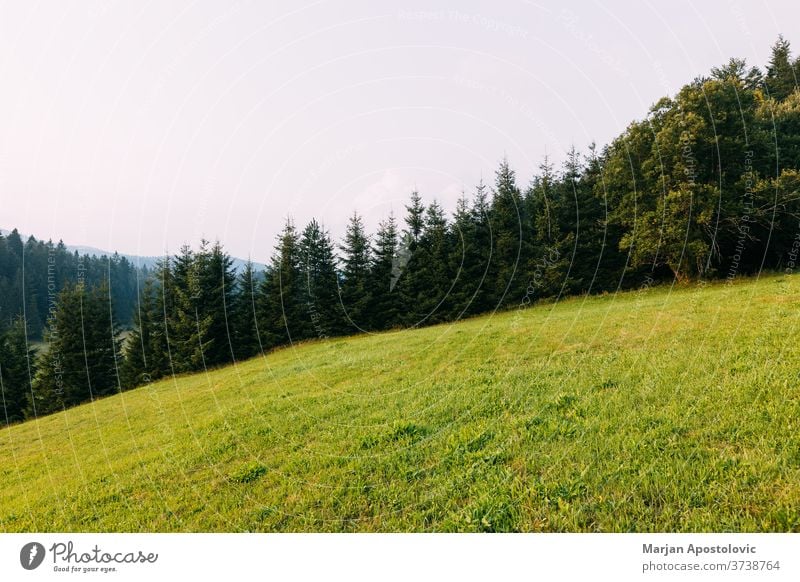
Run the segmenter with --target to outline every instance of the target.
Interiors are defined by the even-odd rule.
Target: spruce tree
[[[157,304],[156,291],[153,280],[148,278],[145,282],[138,302],[134,311],[134,326],[125,342],[123,363],[121,367],[123,384],[127,389],[160,377],[155,371],[154,337],[156,322],[161,316],[157,311]]]
[[[108,283],[104,283],[84,294],[83,313],[83,327],[84,349],[87,372],[87,378],[93,398],[117,393],[120,389],[119,370],[121,349],[120,330],[116,322],[111,300],[111,292]]]
[[[493,240],[493,253],[490,270],[489,284],[493,286],[493,296],[498,306],[517,304],[522,300],[526,286],[524,268],[530,257],[530,226],[523,206],[521,193],[516,184],[515,172],[510,168],[507,159],[503,159],[496,173],[495,186],[490,213],[490,222]]]
[[[448,313],[449,319],[458,319],[465,314],[472,299],[475,288],[473,281],[468,277],[468,256],[467,249],[473,240],[474,226],[468,198],[464,192],[457,202],[448,237],[450,242],[448,261],[450,271],[453,277],[453,287],[449,297]]]
[[[544,296],[553,296],[560,293],[573,251],[575,212],[573,182],[559,181],[550,160],[546,155],[525,196],[525,208],[532,240],[529,256],[525,264],[524,275],[527,283],[524,293],[526,304]]]
[[[392,328],[401,324],[400,310],[401,304],[399,293],[394,289],[401,274],[401,270],[397,255],[398,245],[398,236],[395,218],[391,214],[388,219],[380,223],[372,251],[372,259],[370,269],[368,291],[369,295],[368,314],[372,330],[383,330]]]
[[[19,316],[4,334],[0,335],[0,387],[2,394],[3,413],[0,417],[0,422],[11,423],[23,420],[30,396],[31,390],[30,378],[35,374],[35,351],[29,347],[26,327],[23,319]]]
[[[322,338],[344,334],[346,329],[344,315],[338,296],[339,282],[333,245],[329,235],[316,220],[312,219],[303,232],[300,243],[300,249],[303,299],[305,308],[314,336]]]
[[[425,227],[425,207],[417,190],[411,192],[410,201],[406,206],[405,226],[399,238],[392,285],[397,290],[400,307],[399,318],[403,325],[410,326],[417,325],[426,314],[419,304],[420,297],[427,292],[422,277],[422,270],[425,265],[425,260],[418,251]]]
[[[177,372],[186,372],[200,370],[206,368],[205,353],[214,341],[221,342],[225,339],[210,337],[208,331],[212,319],[201,310],[201,301],[204,297],[201,285],[201,269],[206,263],[206,249],[201,249],[200,255],[195,254],[188,245],[184,245],[175,259],[175,266],[172,272],[174,315],[168,320],[169,330],[169,349],[172,356],[172,367]]]
[[[770,96],[779,101],[781,101],[787,97],[796,89],[798,83],[795,66],[791,61],[791,54],[790,43],[781,36],[780,36],[772,48],[771,55],[767,68],[766,79],[766,83]]]
[[[580,232],[576,254],[576,258],[582,265],[579,271],[581,278],[580,292],[596,292],[616,290],[620,286],[625,268],[626,256],[619,251],[621,230],[609,220],[609,211],[603,175],[604,167],[604,154],[597,152],[595,145],[591,143],[577,187],[577,192],[580,214]]]
[[[231,311],[232,333],[235,357],[239,360],[251,358],[260,352],[259,331],[256,315],[256,305],[258,293],[258,283],[255,270],[252,262],[248,259],[237,278],[237,289],[233,299],[233,303]]]
[[[416,299],[418,312],[420,316],[415,325],[439,322],[444,320],[447,309],[445,304],[451,285],[447,221],[442,207],[435,201],[427,209],[425,216],[424,231],[419,243],[416,254],[418,260],[415,273],[420,291]]]
[[[83,347],[83,301],[85,294],[83,286],[69,286],[62,290],[58,295],[56,308],[48,321],[48,326],[44,336],[49,349],[43,358],[33,385],[33,395],[32,410],[41,415],[88,400],[92,397],[86,375],[86,359]]]
[[[266,349],[287,344],[305,339],[311,336],[311,324],[303,305],[302,277],[298,235],[292,221],[288,219],[278,239],[278,245],[265,275],[265,279],[261,287],[259,306],[259,327],[263,325],[262,342]]]
[[[468,314],[484,313],[496,307],[498,298],[493,294],[493,282],[490,278],[492,260],[495,253],[493,236],[490,219],[491,209],[486,185],[481,181],[477,186],[470,212],[471,214],[472,227],[465,242],[465,250],[464,267],[466,279],[470,282],[473,290],[469,296],[468,304],[465,308]]]
[[[368,311],[370,300],[369,294],[370,276],[370,269],[372,261],[370,240],[365,231],[362,218],[355,212],[349,220],[343,244],[339,247],[342,254],[340,261],[341,268],[340,301],[345,315],[347,330],[351,333],[368,330],[370,322]]]
[[[158,261],[152,279],[153,295],[152,310],[149,317],[149,322],[151,329],[145,349],[149,356],[147,363],[150,377],[154,379],[160,378],[174,372],[170,343],[171,339],[170,334],[172,327],[171,322],[176,317],[175,296],[175,287],[173,279],[173,265],[170,256],[166,256]]]
[[[199,288],[200,296],[198,302],[199,313],[209,321],[206,332],[208,338],[212,340],[206,349],[204,355],[207,366],[220,365],[231,361],[233,345],[231,326],[229,320],[233,304],[236,276],[231,257],[217,240],[208,251],[206,244],[202,246],[202,252],[198,254]]]
[[[43,357],[33,386],[30,412],[40,415],[114,393],[119,390],[118,372],[117,368],[120,349],[119,331],[114,321],[107,284],[89,291],[79,284],[65,288],[59,295],[56,309],[49,321],[46,336],[49,345],[47,353]]]
[[[411,194],[409,204],[405,206],[407,213],[405,220],[406,227],[403,232],[409,239],[412,244],[417,244],[422,236],[425,226],[425,207],[422,202],[421,197],[418,191],[414,190]]]

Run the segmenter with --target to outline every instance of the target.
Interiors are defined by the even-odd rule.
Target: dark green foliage
[[[278,245],[262,285],[259,301],[259,327],[262,344],[265,350],[305,339],[310,337],[312,326],[303,302],[303,285],[301,268],[300,241],[293,223],[289,219],[278,239]]]
[[[346,318],[346,328],[351,334],[366,330],[369,325],[368,313],[369,301],[369,287],[370,267],[372,259],[370,241],[365,231],[362,218],[355,212],[348,223],[343,245],[339,248],[342,255],[340,260],[341,282],[339,291],[341,304]]]
[[[105,281],[109,282],[112,299],[119,312],[117,316],[121,326],[131,325],[137,294],[137,283],[147,276],[147,269],[137,269],[127,258],[116,255],[98,257],[69,252],[63,243],[42,242],[30,236],[25,242],[15,228],[7,237],[0,236],[0,330],[24,314],[31,339],[41,339],[48,314],[50,298],[66,286],[82,281],[89,287],[95,287]]]
[[[204,311],[207,295],[202,287],[204,269],[207,265],[207,251],[204,247],[198,255],[189,246],[185,245],[176,257],[172,274],[173,289],[171,295],[174,301],[174,310],[169,316],[167,328],[172,369],[177,372],[185,372],[203,369],[207,366],[204,353],[211,348],[211,344],[225,341],[225,337],[212,337],[207,333],[212,322],[211,316]]]
[[[169,345],[169,320],[175,316],[175,286],[172,275],[170,258],[165,258],[157,265],[154,280],[152,286],[154,297],[152,304],[153,310],[149,318],[152,329],[149,335],[150,356],[148,362],[149,374],[153,379],[161,377],[173,371],[172,364],[172,356]],[[149,288],[145,286],[145,294]]]
[[[134,328],[125,342],[124,351],[125,358],[121,368],[121,379],[124,387],[132,387],[161,377],[167,373],[166,358],[166,339],[160,325],[164,318],[163,313],[159,308],[159,296],[160,290],[153,279],[148,279],[145,283],[138,303],[134,312]]]
[[[35,351],[29,348],[27,333],[23,318],[17,318],[6,332],[0,335],[0,391],[2,395],[1,401],[3,408],[0,423],[10,423],[23,420],[31,392],[31,379],[36,372]]]
[[[345,315],[339,297],[339,278],[336,268],[336,260],[333,244],[329,235],[316,220],[312,220],[304,230],[300,242],[300,268],[302,279],[302,297],[304,304],[304,310],[311,326],[312,337],[323,338],[345,334],[347,329]]]
[[[397,284],[402,274],[403,267],[398,256],[398,235],[394,215],[390,217],[379,225],[372,251],[372,257],[367,288],[368,296],[368,313],[371,330],[382,330],[389,329],[399,324],[402,304]]]
[[[204,359],[207,366],[214,366],[231,362],[233,346],[230,317],[234,299],[236,275],[232,267],[232,259],[223,249],[220,243],[216,241],[209,250],[204,242],[199,255],[199,287],[198,310],[199,316],[208,322],[205,332],[208,343],[204,349]]]
[[[418,294],[416,298],[416,316],[412,323],[414,325],[424,325],[444,321],[448,314],[448,296],[451,289],[452,279],[450,269],[450,239],[447,222],[444,212],[440,205],[434,201],[426,210],[423,233],[415,253],[417,261],[416,276],[418,283]]]
[[[491,228],[489,221],[490,209],[486,187],[482,182],[476,187],[476,191],[471,207],[463,195],[459,202],[450,231],[450,252],[449,261],[453,287],[448,297],[450,318],[459,318],[464,316],[487,312],[496,306],[489,282],[490,262],[493,252],[493,242]]]
[[[237,279],[237,291],[233,298],[233,303],[231,311],[233,349],[235,358],[239,361],[254,356],[260,352],[259,332],[256,315],[256,300],[258,292],[258,282],[257,275],[251,261],[248,261]]]
[[[119,330],[114,321],[109,291],[107,284],[87,291],[81,284],[65,288],[60,294],[48,322],[46,337],[49,344],[47,353],[42,357],[33,387],[33,397],[28,410],[28,415],[39,415],[115,393],[120,389],[118,374],[118,359],[120,352]]]
[[[765,78],[767,88],[771,97],[779,101],[784,99],[790,95],[797,87],[798,81],[798,61],[792,63],[791,58],[790,43],[781,36],[780,36],[773,46],[771,56],[767,67],[766,80]]]
[[[517,186],[515,173],[504,158],[496,172],[495,187],[489,215],[489,219],[492,235],[492,254],[489,273],[486,281],[496,306],[519,304],[525,285],[524,268],[531,255],[531,241],[533,234],[530,217],[524,205],[520,191]]]
[[[406,206],[407,214],[405,221],[406,227],[400,237],[393,269],[392,281],[399,294],[400,309],[397,322],[407,327],[429,324],[446,320],[452,310],[449,300],[453,277],[451,258],[451,246],[453,237],[442,207],[435,201],[426,208],[417,192],[412,192],[410,204]]]
[[[525,206],[532,237],[523,272],[527,275],[527,287],[517,291],[517,297],[522,296],[525,304],[542,297],[556,296],[562,294],[569,275],[575,276],[571,269],[575,254],[575,244],[578,226],[575,222],[580,211],[576,208],[574,186],[579,171],[576,152],[573,151],[564,173],[559,179],[547,157],[540,166],[539,170],[525,196]]]
[[[401,307],[400,318],[403,324],[407,326],[417,325],[424,317],[424,309],[420,308],[418,300],[426,292],[424,278],[421,272],[425,266],[423,257],[420,252],[420,244],[425,227],[425,209],[418,191],[413,191],[410,197],[410,202],[406,206],[405,227],[399,237],[395,267],[394,286],[397,290]]]

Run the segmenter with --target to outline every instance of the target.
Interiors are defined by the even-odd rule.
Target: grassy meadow
[[[800,276],[767,276],[757,280],[657,288],[597,297],[582,297],[430,328],[306,343],[219,370],[165,380],[41,419],[0,430],[0,531],[682,531],[800,531]]]

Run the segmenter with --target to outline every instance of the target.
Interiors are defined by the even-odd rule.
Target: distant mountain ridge
[[[137,267],[142,268],[152,269],[163,256],[147,256],[133,255],[122,253],[117,253],[120,257],[124,257]],[[80,245],[71,245],[64,243],[67,249],[71,252],[77,252],[82,255],[87,255],[100,257],[105,256],[113,256],[115,252],[102,249],[90,246]],[[233,262],[233,266],[237,273],[242,271],[247,262],[246,260],[235,257],[231,257]],[[263,263],[253,262],[253,267],[258,271],[262,271],[267,267]],[[6,237],[12,232],[8,230],[0,228],[0,235]],[[20,233],[21,238],[25,241],[32,235]]]

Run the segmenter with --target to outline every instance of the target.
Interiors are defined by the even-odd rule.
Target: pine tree
[[[464,267],[467,280],[471,281],[475,291],[469,297],[469,302],[465,312],[472,314],[486,312],[498,306],[492,288],[492,281],[488,278],[493,257],[495,253],[493,237],[490,220],[491,209],[486,185],[481,181],[476,189],[471,211],[472,229],[466,242]]]
[[[425,311],[419,307],[419,299],[426,291],[421,275],[424,264],[424,260],[418,251],[425,227],[425,207],[422,202],[419,194],[416,190],[411,193],[410,203],[406,205],[405,227],[399,238],[393,278],[393,287],[397,290],[400,307],[399,319],[406,326],[416,326],[425,315]]]
[[[306,312],[315,336],[321,338],[344,334],[346,328],[344,314],[338,295],[339,283],[333,246],[329,235],[316,220],[312,219],[303,232],[299,246],[300,250],[303,297]]]
[[[414,190],[410,196],[410,203],[405,206],[407,213],[405,220],[406,227],[403,232],[409,239],[412,244],[417,244],[422,236],[425,226],[425,207],[422,202],[421,197],[418,191]]]
[[[619,251],[621,234],[620,229],[609,220],[609,211],[603,178],[604,164],[603,154],[598,154],[595,145],[591,144],[577,188],[580,213],[580,231],[576,256],[583,264],[579,271],[582,281],[580,292],[596,292],[616,290],[621,284],[627,257]]]
[[[93,398],[117,393],[120,389],[119,368],[121,348],[120,329],[116,322],[111,300],[111,293],[108,283],[104,283],[84,294],[83,315],[83,326],[84,350],[87,372],[87,378]]]
[[[233,305],[231,311],[231,319],[233,323],[233,336],[234,354],[236,359],[243,360],[255,356],[260,352],[259,331],[256,315],[256,304],[258,293],[258,282],[253,264],[249,259],[237,277],[237,290],[233,298]]]
[[[475,288],[474,281],[468,275],[468,254],[467,250],[473,239],[474,227],[468,199],[464,192],[457,202],[453,218],[453,222],[449,229],[450,250],[448,258],[450,271],[454,277],[452,290],[449,297],[448,315],[450,319],[459,319],[466,313],[474,295]]]
[[[0,423],[11,423],[23,420],[30,396],[31,386],[30,378],[35,374],[35,351],[29,347],[26,327],[22,317],[16,319],[7,331],[0,336],[0,391],[2,395],[3,414],[0,418]]]
[[[369,292],[370,276],[370,268],[372,261],[370,240],[365,231],[362,218],[355,212],[350,218],[343,243],[340,248],[342,255],[340,261],[342,279],[339,292],[346,320],[347,330],[352,334],[369,328],[368,310],[370,302]]]
[[[439,322],[444,320],[447,308],[445,304],[451,285],[451,278],[449,270],[449,254],[447,232],[447,221],[442,208],[435,200],[428,208],[425,215],[424,232],[419,242],[416,254],[418,260],[416,268],[416,277],[420,291],[416,299],[418,312],[420,316],[415,325]]]
[[[388,219],[380,223],[376,236],[372,254],[368,286],[369,300],[368,314],[372,330],[381,330],[393,328],[401,323],[400,312],[401,305],[399,293],[394,290],[401,273],[397,255],[398,245],[398,238],[395,217],[391,214]]]
[[[574,232],[571,228],[574,223],[575,212],[573,182],[559,181],[547,156],[546,155],[525,196],[525,205],[532,242],[529,256],[523,273],[527,282],[524,304],[541,297],[557,295],[562,290],[564,274],[568,268],[574,245]]]
[[[291,220],[287,220],[284,228],[278,239],[278,245],[265,276],[261,289],[259,305],[259,327],[263,323],[262,344],[267,348],[290,344],[310,337],[310,322],[303,309],[302,296],[302,278],[299,247],[299,238]]]
[[[200,272],[205,260],[206,250],[202,249],[198,257],[188,245],[184,245],[175,259],[175,265],[172,274],[174,313],[168,320],[169,349],[172,356],[172,367],[177,372],[185,372],[206,369],[205,353],[214,341],[224,341],[224,338],[209,337],[208,330],[211,324],[211,318],[200,310],[203,297]]]
[[[145,349],[149,356],[147,363],[151,379],[157,379],[174,372],[170,342],[175,340],[170,337],[171,323],[176,316],[175,297],[175,285],[173,279],[173,265],[170,256],[166,256],[158,261],[152,278],[153,296],[152,312],[149,317],[151,329]]]
[[[86,378],[86,360],[83,348],[83,307],[84,289],[80,286],[70,286],[62,290],[58,296],[56,309],[49,319],[45,337],[49,349],[42,359],[38,374],[34,381],[32,409],[39,415],[48,413],[66,406],[71,406],[89,400],[92,396]]]
[[[768,64],[766,78],[766,83],[770,96],[779,101],[781,101],[787,97],[795,90],[798,82],[795,67],[791,61],[791,54],[790,43],[781,36],[780,36],[772,48],[771,56]]]
[[[518,304],[523,298],[525,286],[525,277],[524,268],[530,258],[530,229],[520,191],[516,184],[515,172],[511,168],[505,158],[496,172],[495,186],[490,213],[490,223],[493,240],[493,254],[491,262],[489,282],[493,285],[493,296],[497,306]]]
[[[236,276],[231,257],[224,250],[218,240],[208,251],[206,244],[202,244],[202,252],[197,255],[199,278],[199,291],[198,310],[202,317],[208,320],[206,333],[211,342],[205,350],[204,358],[208,366],[220,365],[232,361],[232,331],[228,321],[232,308],[235,289]]]
[[[105,284],[88,292],[81,284],[65,288],[58,296],[57,308],[49,321],[46,336],[50,348],[42,359],[32,390],[33,397],[29,411],[38,415],[74,405],[119,391],[119,384],[117,368],[120,348],[119,331],[114,321],[108,288]]]
[[[147,279],[134,312],[134,327],[125,342],[124,359],[121,369],[123,384],[127,389],[155,379],[161,376],[154,368],[157,356],[154,352],[155,343],[154,338],[156,323],[161,316],[157,310],[156,290],[152,279]]]

